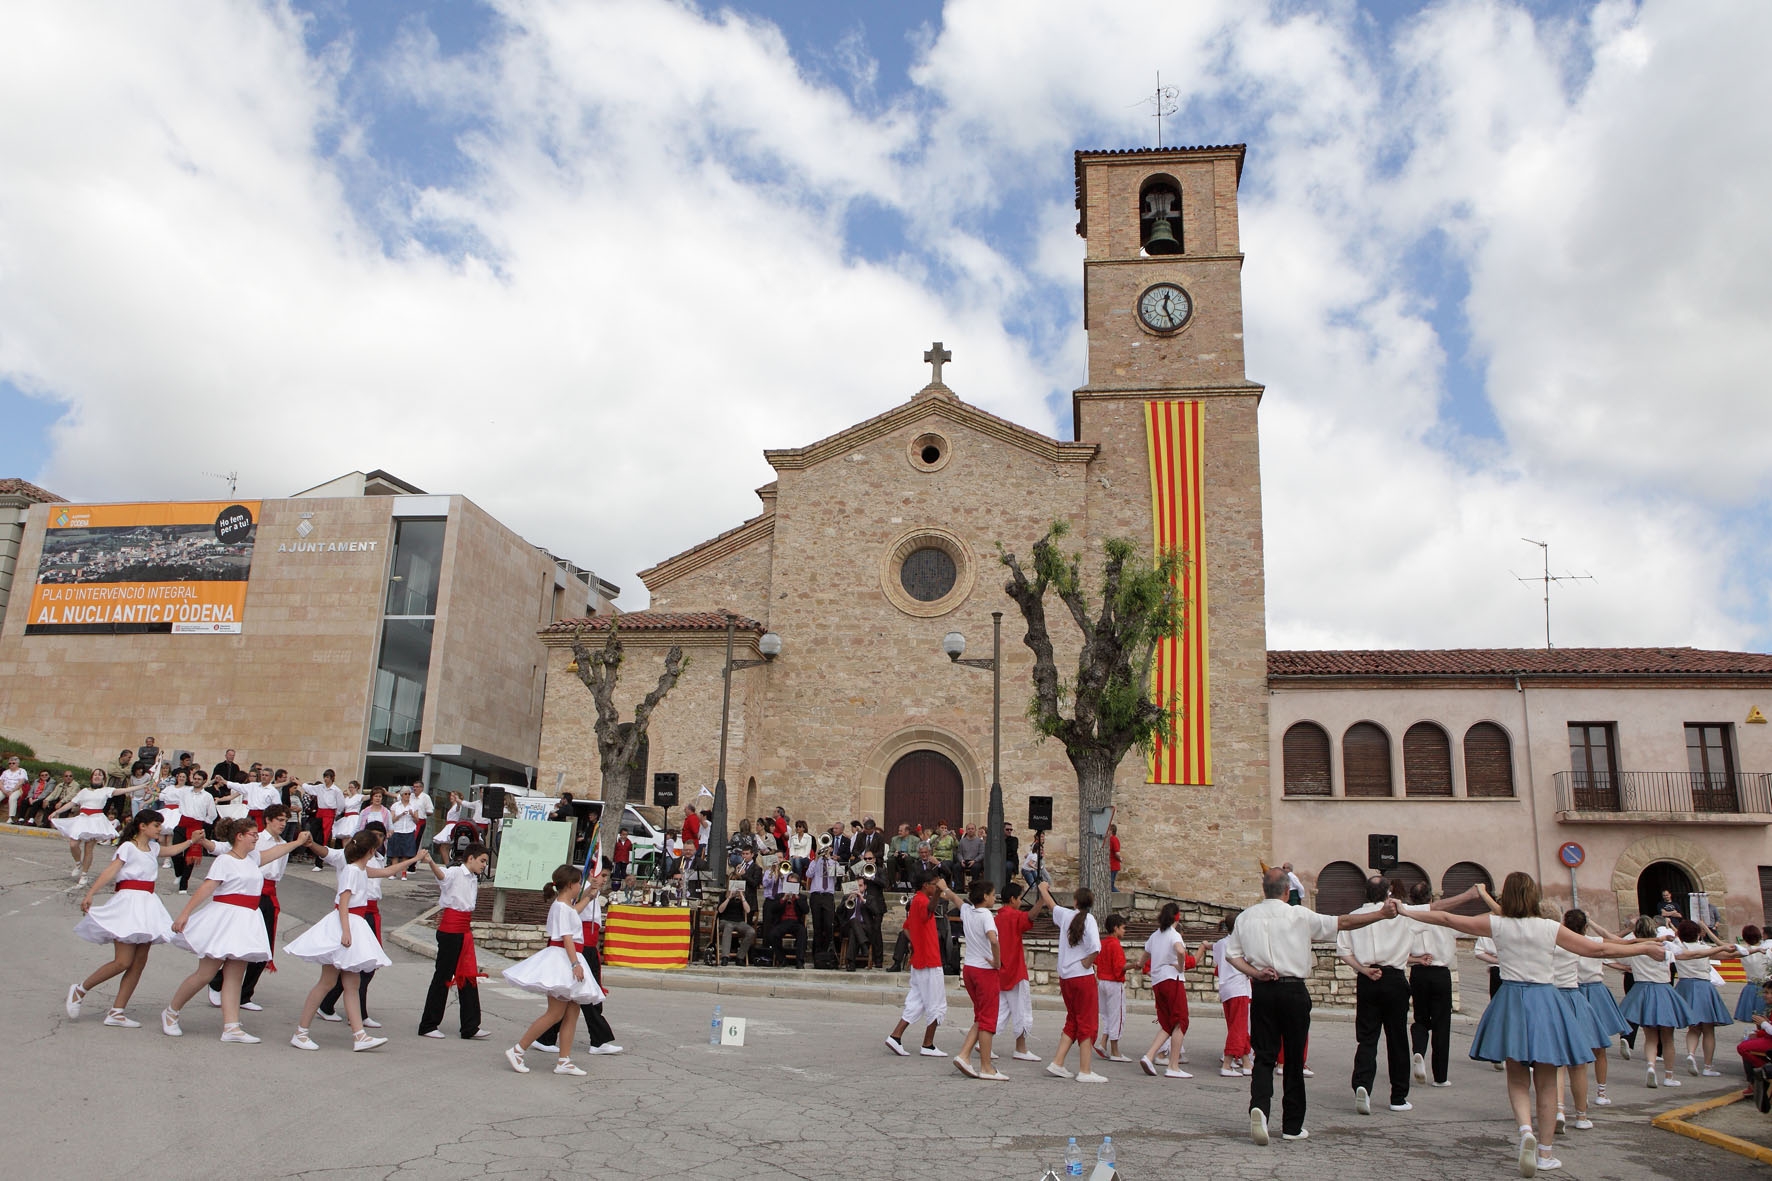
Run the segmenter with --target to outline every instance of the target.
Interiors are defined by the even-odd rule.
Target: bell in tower
[[[1184,246],[1178,233],[1180,218],[1180,195],[1178,186],[1167,177],[1159,176],[1148,180],[1141,192],[1141,240],[1144,253],[1151,256],[1181,254]]]

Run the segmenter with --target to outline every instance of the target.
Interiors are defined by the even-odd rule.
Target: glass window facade
[[[418,753],[439,588],[442,556],[447,523],[444,519],[410,519],[397,522],[393,559],[384,606],[383,631],[373,687],[368,747],[370,752]]]

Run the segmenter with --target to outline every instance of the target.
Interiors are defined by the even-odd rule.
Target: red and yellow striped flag
[[[610,907],[603,942],[603,962],[612,966],[655,969],[683,969],[689,961],[691,938],[691,911],[687,908],[616,905]]]
[[[1184,601],[1182,634],[1159,642],[1153,673],[1153,690],[1158,701],[1170,704],[1173,722],[1172,739],[1155,744],[1147,782],[1158,784],[1211,785],[1210,708],[1203,507],[1204,403],[1200,401],[1149,401],[1145,405],[1153,516],[1153,540],[1156,553],[1178,551],[1187,563],[1178,578],[1178,590]]]

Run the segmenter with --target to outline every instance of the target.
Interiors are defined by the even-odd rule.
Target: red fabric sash
[[[203,833],[204,827],[202,822],[193,818],[180,816],[179,829],[186,840],[193,841]],[[189,865],[195,866],[204,857],[204,851],[201,845],[194,843],[181,854]]]
[[[321,844],[325,846],[330,844],[333,824],[336,816],[336,810],[328,808],[319,808],[315,810],[319,821],[322,834]]]
[[[369,905],[358,907],[353,907],[349,908],[349,913],[355,915],[367,918],[371,909]]]
[[[566,941],[563,939],[552,939],[548,941],[547,947],[564,947]]]
[[[262,809],[249,809],[248,816],[255,824],[259,831],[263,831],[265,826],[264,817],[264,813]]]
[[[269,898],[271,902],[272,912],[269,934],[273,947],[273,957],[266,965],[266,971],[274,973],[278,971],[274,957],[274,952],[276,932],[280,915],[280,903],[276,889],[276,881],[267,878],[263,883],[261,898]]]
[[[148,880],[118,880],[115,887],[117,891],[130,890],[144,891],[152,893],[156,887],[154,881]]]
[[[484,973],[478,968],[476,951],[471,930],[471,911],[444,908],[437,928],[439,933],[461,934],[463,939],[460,951],[449,985],[458,988],[465,983],[475,983]]]
[[[104,809],[79,808],[79,815],[98,815],[103,813]]]
[[[218,894],[213,896],[212,901],[252,910],[258,910],[260,895],[229,894]]]

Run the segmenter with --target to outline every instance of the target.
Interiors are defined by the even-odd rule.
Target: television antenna
[[[1162,85],[1160,71],[1156,72],[1156,85],[1152,95],[1131,105],[1153,105],[1156,122],[1156,141],[1154,147],[1162,148],[1162,132],[1161,127],[1163,116],[1174,115],[1178,109],[1179,90],[1175,87],[1166,87]]]
[[[1554,575],[1550,572],[1548,558],[1548,543],[1528,538],[1520,539],[1540,548],[1543,560],[1542,574],[1528,577],[1515,576],[1517,580],[1523,583],[1538,583],[1542,584],[1545,622],[1545,644],[1547,651],[1552,649],[1550,613],[1550,590],[1553,583],[1596,580],[1591,574],[1576,575],[1572,573]]]
[[[223,480],[227,482],[230,496],[235,494],[237,486],[238,474],[236,470],[225,473],[204,472],[204,475]]]

